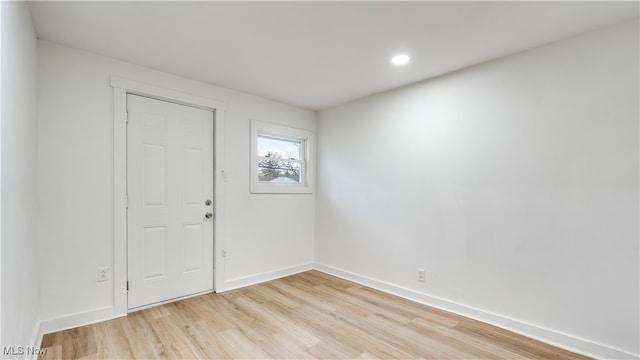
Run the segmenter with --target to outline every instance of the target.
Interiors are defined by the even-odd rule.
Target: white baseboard
[[[588,356],[600,359],[640,359],[640,355],[634,354],[539,326],[433,296],[326,265],[309,263],[225,281],[223,289],[217,289],[218,292],[228,291],[307,271],[313,269],[394,295],[500,327],[555,346]],[[105,307],[86,312],[68,315],[42,321],[38,320],[31,339],[32,346],[39,348],[42,342],[43,335],[50,333],[108,320],[127,315],[116,313],[114,307]]]
[[[39,321],[32,337],[32,343],[37,344],[36,348],[41,344],[43,335],[50,333],[69,329],[94,323],[109,320],[128,315],[126,314],[118,314],[113,306],[109,306],[85,312],[65,315],[41,321]],[[234,279],[225,282],[223,289],[217,290],[219,292],[231,290],[287,276],[313,269],[313,264],[309,263],[292,267],[280,269],[250,276]]]
[[[41,328],[40,333],[45,334],[65,330],[98,322],[109,320],[123,316],[127,314],[116,314],[114,307],[110,306],[108,307],[100,308],[93,310],[80,313],[72,314],[67,315],[45,320],[42,321],[40,327]]]
[[[33,349],[40,349],[42,344],[43,336],[42,327],[42,323],[39,317],[38,317],[35,324],[32,335],[30,339],[29,346]],[[36,360],[39,356],[35,353],[28,354],[28,358],[32,360]]]
[[[433,296],[350,272],[325,265],[316,263],[313,269],[341,278],[420,303],[477,320],[509,330],[546,343],[584,355],[600,359],[639,359],[640,355],[628,353],[624,351],[539,326],[503,316]]]
[[[309,263],[276,270],[228,280],[225,281],[222,289],[216,289],[216,292],[222,292],[240,288],[264,282],[280,278],[291,275],[314,269],[313,263]]]

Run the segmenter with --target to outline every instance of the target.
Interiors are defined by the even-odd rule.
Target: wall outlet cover
[[[107,267],[97,268],[97,281],[100,282],[107,281],[109,278],[109,268]]]
[[[417,277],[419,282],[425,282],[425,270],[423,269],[417,269]]]

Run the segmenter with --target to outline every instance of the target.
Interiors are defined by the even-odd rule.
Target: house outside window
[[[252,143],[251,180],[251,193],[313,193],[313,168],[314,136],[311,131],[299,129],[253,120],[251,123]]]

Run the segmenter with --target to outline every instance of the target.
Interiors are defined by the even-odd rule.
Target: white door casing
[[[213,290],[213,218],[204,217],[206,213],[215,213],[213,204],[205,205],[206,200],[214,200],[213,161],[213,112],[144,97],[127,94],[128,121],[127,126],[127,175],[128,209],[128,236],[127,247],[129,292],[128,297],[128,308],[133,309],[155,303]]]

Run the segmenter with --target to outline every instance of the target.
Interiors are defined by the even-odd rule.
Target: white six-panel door
[[[128,209],[128,308],[132,309],[189,295],[213,290],[213,204],[206,200],[213,201],[213,112],[134,95],[127,95],[128,122],[127,127],[127,189],[129,202]]]

